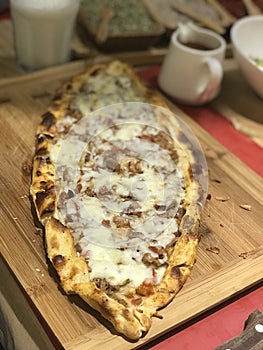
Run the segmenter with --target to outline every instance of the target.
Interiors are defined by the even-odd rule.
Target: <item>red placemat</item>
[[[238,335],[243,332],[245,322],[250,314],[257,309],[263,310],[263,287],[261,287],[256,290],[248,294],[240,299],[217,311],[192,325],[151,347],[151,350],[211,350],[223,343],[229,339]]]

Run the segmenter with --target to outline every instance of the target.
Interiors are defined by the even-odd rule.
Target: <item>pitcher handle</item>
[[[204,101],[208,101],[212,99],[216,94],[218,92],[221,81],[223,77],[223,68],[221,64],[217,59],[210,57],[206,57],[203,61],[203,63],[207,65],[208,71],[209,71],[208,82],[204,89],[203,88],[199,96],[199,100],[200,102]]]

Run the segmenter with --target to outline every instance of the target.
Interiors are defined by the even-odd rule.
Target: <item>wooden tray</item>
[[[224,148],[178,108],[173,106],[174,111],[187,122],[202,144],[208,162],[210,178],[209,191],[211,198],[207,202],[203,212],[201,230],[202,236],[197,261],[192,274],[184,287],[172,303],[161,312],[163,320],[154,319],[152,327],[148,334],[138,342],[132,343],[117,335],[111,326],[77,297],[65,295],[58,286],[54,272],[47,264],[41,235],[37,233],[28,196],[30,180],[30,170],[34,146],[35,131],[40,119],[57,87],[66,79],[84,69],[86,62],[76,62],[57,68],[53,68],[15,78],[0,81],[0,91],[1,183],[1,196],[0,200],[1,220],[0,240],[2,257],[6,261],[45,328],[62,348],[69,350],[100,349],[125,349],[138,348],[170,330],[174,329],[255,284],[262,280],[263,252],[263,219],[262,215],[263,193],[262,179]],[[241,205],[251,205],[251,210],[242,209]]]

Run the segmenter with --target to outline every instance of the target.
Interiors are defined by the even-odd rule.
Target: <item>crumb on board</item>
[[[25,161],[22,165],[22,169],[23,175],[28,176],[30,176],[32,171],[32,167],[31,162],[29,162]]]
[[[215,246],[210,246],[212,247],[208,247],[207,246],[206,251],[211,252],[218,255],[220,253],[220,249],[219,248]]]
[[[21,195],[20,198],[23,199],[28,198],[28,195],[26,193],[25,195]]]
[[[221,182],[221,180],[214,178],[210,180],[213,182],[218,183],[220,184]]]
[[[247,259],[249,254],[248,252],[243,252],[238,255],[238,256],[244,259]]]
[[[241,204],[240,207],[241,208],[245,210],[250,211],[252,210],[252,206],[247,204]]]
[[[35,234],[38,235],[42,235],[43,231],[41,228],[36,227],[35,230]]]
[[[224,202],[229,200],[231,198],[229,196],[225,197],[217,196],[214,198],[218,201]]]

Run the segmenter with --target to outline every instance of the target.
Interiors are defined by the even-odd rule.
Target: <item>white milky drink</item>
[[[79,6],[79,0],[11,0],[11,10],[14,27],[14,35],[17,60],[18,64],[28,70],[38,69],[67,62],[70,58],[71,46],[71,40],[74,32],[77,13]]]

